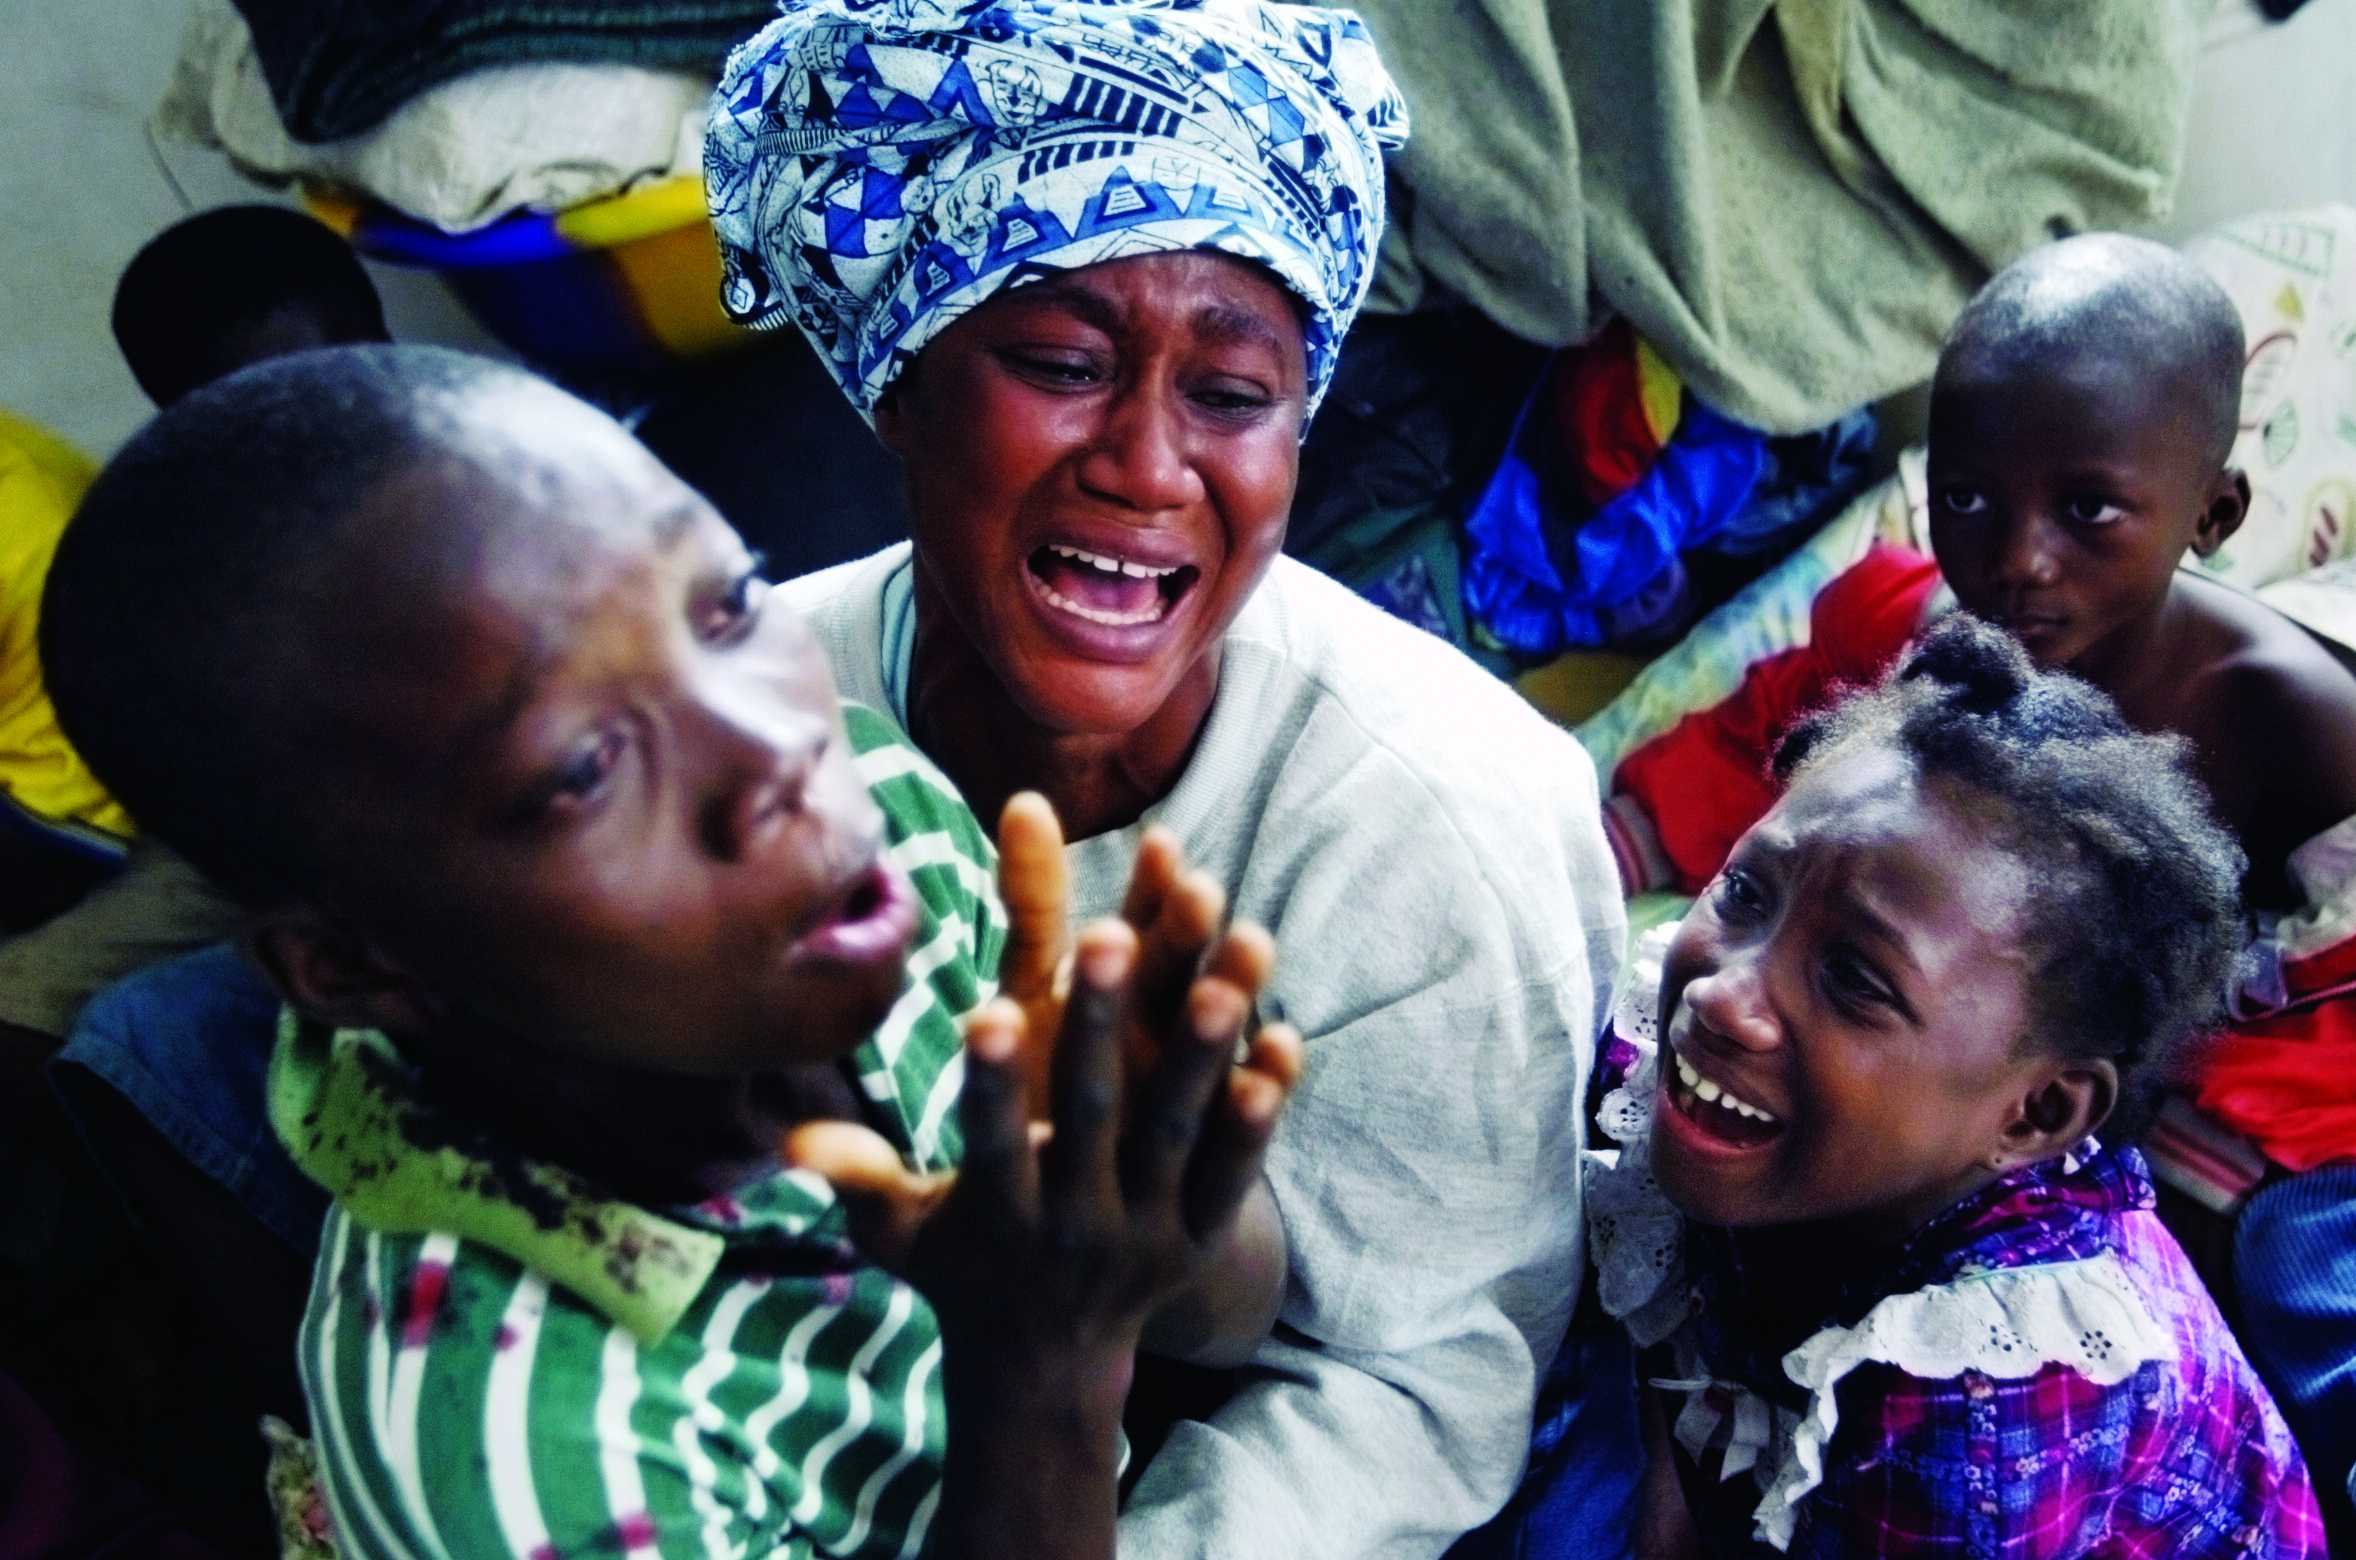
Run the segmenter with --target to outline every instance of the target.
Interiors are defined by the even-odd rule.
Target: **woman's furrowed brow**
[[[1009,300],[1062,310],[1090,326],[1109,335],[1117,333],[1125,322],[1125,312],[1117,302],[1067,274],[1051,281],[1011,291],[1003,295]]]
[[[1283,352],[1288,345],[1263,317],[1252,311],[1225,304],[1209,304],[1197,312],[1191,322],[1193,332],[1199,339],[1218,344],[1240,344],[1260,346],[1274,352]]]

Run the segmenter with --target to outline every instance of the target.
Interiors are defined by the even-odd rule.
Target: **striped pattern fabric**
[[[923,920],[909,958],[909,985],[874,1037],[855,1057],[862,1088],[903,1127],[903,1148],[921,1168],[940,1168],[956,1163],[960,1146],[953,1108],[963,1083],[959,1019],[993,996],[1007,929],[995,886],[996,854],[988,836],[947,777],[907,741],[887,718],[861,705],[846,702],[843,709],[861,775],[887,818],[889,858],[907,875],[923,908]]]
[[[936,1502],[944,1440],[937,1324],[921,1296],[857,1256],[829,1188],[813,1176],[783,1171],[728,1198],[648,1216],[658,1226],[720,1237],[719,1261],[669,1331],[646,1340],[543,1272],[488,1243],[439,1230],[399,1234],[362,1224],[339,1202],[328,1218],[299,1352],[336,1539],[347,1560],[552,1560],[588,1556],[707,1560],[740,1556],[915,1556]],[[914,881],[925,911],[903,1000],[850,1063],[915,1162],[953,1164],[958,1148],[952,1109],[961,1075],[957,1017],[990,994],[1004,935],[989,841],[948,783],[872,712],[845,706],[858,763],[888,821],[890,854]]]

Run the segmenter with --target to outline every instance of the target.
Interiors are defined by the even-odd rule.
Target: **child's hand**
[[[1187,870],[1179,841],[1169,830],[1156,826],[1144,831],[1121,915],[1140,940],[1139,967],[1131,988],[1123,1041],[1123,1058],[1131,1074],[1147,1073],[1160,1053],[1195,976],[1211,973],[1237,986],[1253,1001],[1273,969],[1274,945],[1262,930],[1245,924],[1221,932],[1225,893],[1209,874]],[[1009,934],[1000,969],[1001,992],[1023,1009],[1028,1034],[1041,1038],[1059,1035],[1070,978],[1069,883],[1060,825],[1048,800],[1033,791],[1011,797],[1001,815],[998,841],[1001,896],[1008,912]],[[1026,1047],[1026,1096],[1032,1120],[1048,1118],[1051,1046]]]
[[[1123,1074],[1125,1010],[1145,971],[1138,937],[1123,921],[1101,921],[1081,934],[1048,1080],[1052,1130],[1042,1135],[1027,1118],[1026,1019],[1017,1003],[996,1001],[968,1021],[966,1088],[960,1104],[966,1162],[952,1183],[922,1183],[831,1123],[796,1134],[797,1159],[836,1175],[876,1251],[897,1253],[899,1269],[933,1302],[944,1337],[943,1380],[954,1430],[936,1535],[951,1554],[1111,1554],[1115,1433],[1137,1343],[1148,1317],[1200,1278],[1222,1253],[1238,1208],[1258,1183],[1263,1150],[1300,1071],[1299,1037],[1278,1026],[1261,1030],[1240,1065],[1232,1060],[1250,1013],[1248,994],[1215,974],[1188,983],[1162,1052],[1148,1072]],[[815,1143],[822,1163],[799,1154]]]

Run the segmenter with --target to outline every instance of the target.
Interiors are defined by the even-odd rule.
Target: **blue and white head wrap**
[[[709,201],[723,256],[722,301],[733,318],[760,329],[791,319],[803,329],[864,416],[932,336],[1000,290],[1052,273],[1135,255],[1206,247],[1264,264],[1307,304],[1309,410],[1313,411],[1372,277],[1384,212],[1382,148],[1404,142],[1407,111],[1361,22],[1352,13],[1250,0],[783,0],[783,15],[733,53],[716,92],[706,152]]]

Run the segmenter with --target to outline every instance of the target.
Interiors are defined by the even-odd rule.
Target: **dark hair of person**
[[[124,271],[116,290],[111,319],[114,336],[136,380],[157,406],[168,406],[196,387],[257,360],[271,350],[264,331],[276,315],[300,346],[388,340],[380,296],[349,244],[323,222],[281,205],[247,204],[210,209],[176,224],[149,242]]]
[[[2183,737],[2138,734],[2099,690],[2067,673],[2038,671],[2010,635],[1957,612],[1934,626],[1883,684],[1804,720],[1784,739],[1774,758],[1775,774],[1785,779],[1860,742],[1887,746],[1908,760],[1922,777],[1950,782],[1996,803],[2007,847],[2031,872],[2023,947],[2029,958],[2034,1040],[2064,1058],[2111,1058],[2122,1075],[2122,1097],[2113,1128],[2132,1137],[2186,1049],[2216,1023],[2242,940],[2239,889],[2245,858],[2233,836],[2213,820]]]
[[[317,350],[269,360],[191,393],[134,435],[99,475],[63,535],[48,574],[38,628],[45,685],[66,736],[144,830],[171,845],[228,892],[259,906],[300,894],[318,882],[316,798],[290,737],[290,687],[284,675],[299,629],[298,610],[356,509],[379,482],[430,453],[454,398],[519,371],[460,353],[424,347],[362,346]]]
[[[2030,250],[2000,271],[1970,300],[1951,328],[1939,362],[1941,379],[1967,368],[2031,374],[2063,370],[2091,355],[2130,367],[2139,378],[2172,382],[2213,466],[2221,470],[2229,458],[2240,419],[2245,340],[2240,314],[2221,286],[2196,263],[2172,248],[2150,240],[2112,233],[2082,234]]]

